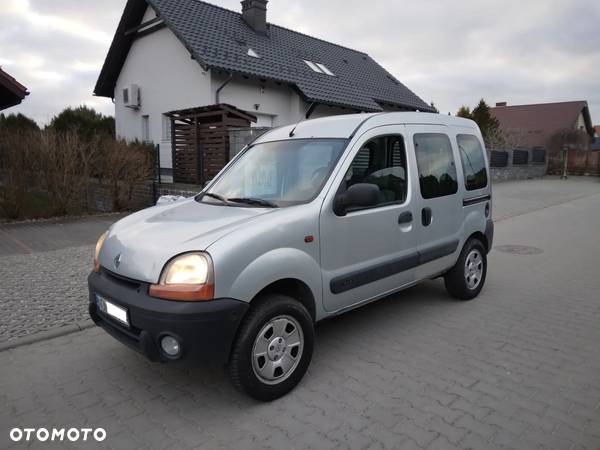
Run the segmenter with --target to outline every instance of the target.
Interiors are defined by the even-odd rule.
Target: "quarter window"
[[[414,142],[418,169],[421,194],[424,199],[428,199],[455,194],[458,189],[456,170],[451,144],[448,136],[444,134],[428,133],[414,134]]]
[[[457,135],[457,142],[461,158],[462,166],[465,179],[465,186],[467,190],[474,190],[483,188],[487,186],[487,175],[484,156],[482,147],[476,136],[463,134],[464,135]]]
[[[405,148],[403,138],[396,135],[376,137],[364,144],[355,157],[348,171],[340,188],[342,192],[357,183],[368,183],[376,185],[379,189],[379,202],[377,206],[395,203],[402,203],[406,200],[407,192],[407,177]]]

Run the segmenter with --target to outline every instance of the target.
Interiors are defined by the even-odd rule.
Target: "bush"
[[[108,183],[111,194],[113,210],[118,211],[132,208],[133,191],[136,184],[152,179],[154,162],[153,146],[136,142],[129,144],[123,140],[106,138],[101,141],[100,163],[98,169],[102,182]]]
[[[39,131],[39,128],[36,122],[32,119],[20,113],[16,114],[10,114],[6,117],[4,113],[0,113],[0,130],[7,131],[13,130],[22,131]]]
[[[29,187],[26,174],[31,173],[31,167],[32,155],[39,144],[39,132],[31,131],[27,132],[19,130],[9,130],[2,128],[0,132],[0,211],[4,217],[14,219],[19,218],[24,206],[25,195]]]
[[[115,136],[115,121],[113,117],[109,116],[105,116],[91,108],[84,106],[80,106],[75,108],[68,107],[52,118],[47,128],[61,134],[69,132],[75,132],[81,137],[86,140],[93,140],[97,135]]]
[[[45,130],[41,135],[40,143],[37,154],[36,171],[41,188],[48,192],[52,198],[56,215],[64,215],[87,206],[86,201],[87,183],[98,148],[99,139],[95,137],[90,140],[85,140],[77,133],[73,131],[68,131],[64,133],[58,133],[52,130]]]
[[[78,213],[88,208],[88,193],[89,179],[95,177],[109,187],[113,209],[117,211],[134,208],[133,197],[134,189],[138,184],[152,180],[154,163],[153,147],[139,142],[130,143],[110,137],[105,134],[83,135],[73,130],[59,132],[51,127],[41,131],[1,128],[0,133],[0,215],[7,218],[16,219],[23,216],[25,200],[41,195],[48,199],[44,211],[37,211],[29,207],[25,211],[29,217]]]

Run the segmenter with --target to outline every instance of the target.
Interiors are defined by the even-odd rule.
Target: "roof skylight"
[[[316,63],[308,60],[304,60],[305,63],[315,72],[328,75],[330,76],[334,76],[334,73],[329,70],[324,64],[320,63]]]
[[[255,58],[260,58],[260,57],[252,48],[248,48],[247,55],[252,57]]]
[[[334,75],[325,65],[320,63],[316,63],[317,66],[326,74],[330,76],[334,76]]]

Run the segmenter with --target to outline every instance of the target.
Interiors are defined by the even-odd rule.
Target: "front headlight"
[[[100,271],[99,258],[99,254],[103,244],[108,234],[108,230],[100,236],[96,244],[94,253],[93,264],[94,271],[98,273]]]
[[[175,284],[203,284],[207,282],[209,265],[206,257],[202,254],[194,253],[181,255],[170,261],[166,266],[163,272],[161,283],[170,285]]]
[[[181,254],[169,261],[165,266],[160,277],[159,284],[151,285],[149,292],[150,295],[155,297],[172,300],[189,301],[201,301],[213,299],[214,293],[212,260],[208,254],[199,252]]]

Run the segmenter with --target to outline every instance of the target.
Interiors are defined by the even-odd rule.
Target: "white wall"
[[[211,98],[210,73],[204,72],[199,64],[191,58],[189,53],[170,30],[165,28],[134,41],[117,81],[115,89],[115,114],[117,135],[128,140],[142,139],[142,116],[149,115],[150,140],[161,145],[161,167],[172,168],[170,142],[162,142],[162,114],[169,111],[215,103]],[[141,107],[138,111],[123,106],[122,89],[132,83],[140,86],[141,96]],[[154,17],[153,11],[146,11],[146,20]]]
[[[337,107],[332,107],[324,105],[318,105],[311,114],[310,119],[315,119],[335,115],[352,114],[358,111],[350,109]],[[308,104],[304,104],[303,114],[309,106]]]
[[[285,125],[299,120],[301,113],[301,101],[298,94],[288,87],[269,81],[262,83],[258,80],[235,77],[220,92],[219,102],[229,104],[257,116],[259,122],[254,126],[276,126]],[[228,80],[227,75],[222,73],[213,73],[211,87],[213,101],[210,103],[216,103],[216,90]]]

